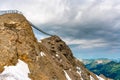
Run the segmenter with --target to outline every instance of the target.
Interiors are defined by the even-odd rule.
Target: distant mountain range
[[[85,59],[81,60],[89,70],[98,75],[102,74],[106,76],[107,77],[111,78],[115,80],[120,80],[120,60],[118,59],[116,60],[104,58],[99,58],[101,59]]]
[[[88,64],[92,64],[90,63],[98,64],[102,64],[100,63],[104,64],[109,63],[107,62],[114,61],[106,58],[100,58],[98,59],[83,59],[79,61],[82,61],[85,65]]]

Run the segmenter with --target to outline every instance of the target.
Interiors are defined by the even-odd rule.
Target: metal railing
[[[22,14],[23,16],[23,13],[17,10],[1,10],[0,13],[0,15],[6,14],[10,14],[11,12],[11,14],[15,13],[18,14]],[[49,36],[53,36],[53,35],[46,32],[45,32],[33,24],[29,21],[30,25],[37,30],[44,34]]]

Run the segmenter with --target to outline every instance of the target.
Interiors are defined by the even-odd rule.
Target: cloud
[[[96,48],[105,47],[109,45],[110,44],[107,44],[104,40],[100,39],[92,40],[88,40],[84,39],[86,40],[82,39],[84,40],[76,39],[71,40],[73,39],[64,39],[67,44],[72,45],[78,45],[78,48]]]
[[[24,14],[24,16],[25,14],[27,18],[34,22],[41,23],[50,23],[54,21],[55,23],[56,21],[60,22],[58,21],[62,22],[63,21],[59,21],[64,17],[64,13],[66,13],[64,11],[68,9],[67,4],[67,0],[50,0],[52,1],[46,0],[35,0],[37,1],[29,0],[24,0],[26,1],[22,0],[17,1],[11,0],[12,1],[5,0],[0,2],[2,2],[2,5],[1,3],[0,7],[5,10],[8,9],[17,9],[23,12]]]
[[[93,48],[98,47],[119,48],[120,38],[119,39],[120,33],[120,0],[34,0],[36,1],[30,0],[0,0],[1,3],[0,4],[1,9],[17,9],[23,12],[24,14],[27,18],[29,20],[35,24],[39,26],[38,27],[50,33],[58,35],[65,39],[69,39],[73,41],[70,43],[78,45],[82,48]]]
[[[23,12],[26,16],[26,17],[32,21],[43,24],[57,24],[61,25],[66,24],[70,25],[72,24],[76,25],[75,24],[79,25],[82,24],[88,24],[95,21],[98,22],[96,21],[104,22],[108,21],[109,22],[113,21],[113,19],[117,19],[120,15],[120,1],[118,0],[115,1],[115,0],[82,0],[51,0],[49,3],[49,0],[35,0],[37,1],[29,0],[24,0],[26,1],[21,0],[17,1],[11,0],[3,0],[5,1],[1,1],[1,6],[0,4],[1,9],[17,9]]]

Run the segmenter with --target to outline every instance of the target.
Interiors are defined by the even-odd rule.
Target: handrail
[[[23,13],[17,10],[1,10],[0,13],[0,15],[7,14],[11,14],[9,13],[13,14],[11,13],[22,14],[23,16]],[[32,27],[46,35],[52,36],[54,36],[50,34],[45,32],[33,24],[29,21],[29,22]]]

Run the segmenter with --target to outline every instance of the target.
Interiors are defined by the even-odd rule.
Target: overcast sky
[[[66,42],[71,48],[74,54],[77,58],[102,58],[100,57],[109,58],[120,58],[119,55],[120,57],[120,0],[0,0],[0,10],[16,9],[21,11],[26,17],[26,18],[41,29],[42,29],[47,32],[55,35],[59,35],[62,39],[66,41]],[[35,34],[38,39],[40,39],[46,36],[41,33],[37,32],[39,31],[34,30]]]

